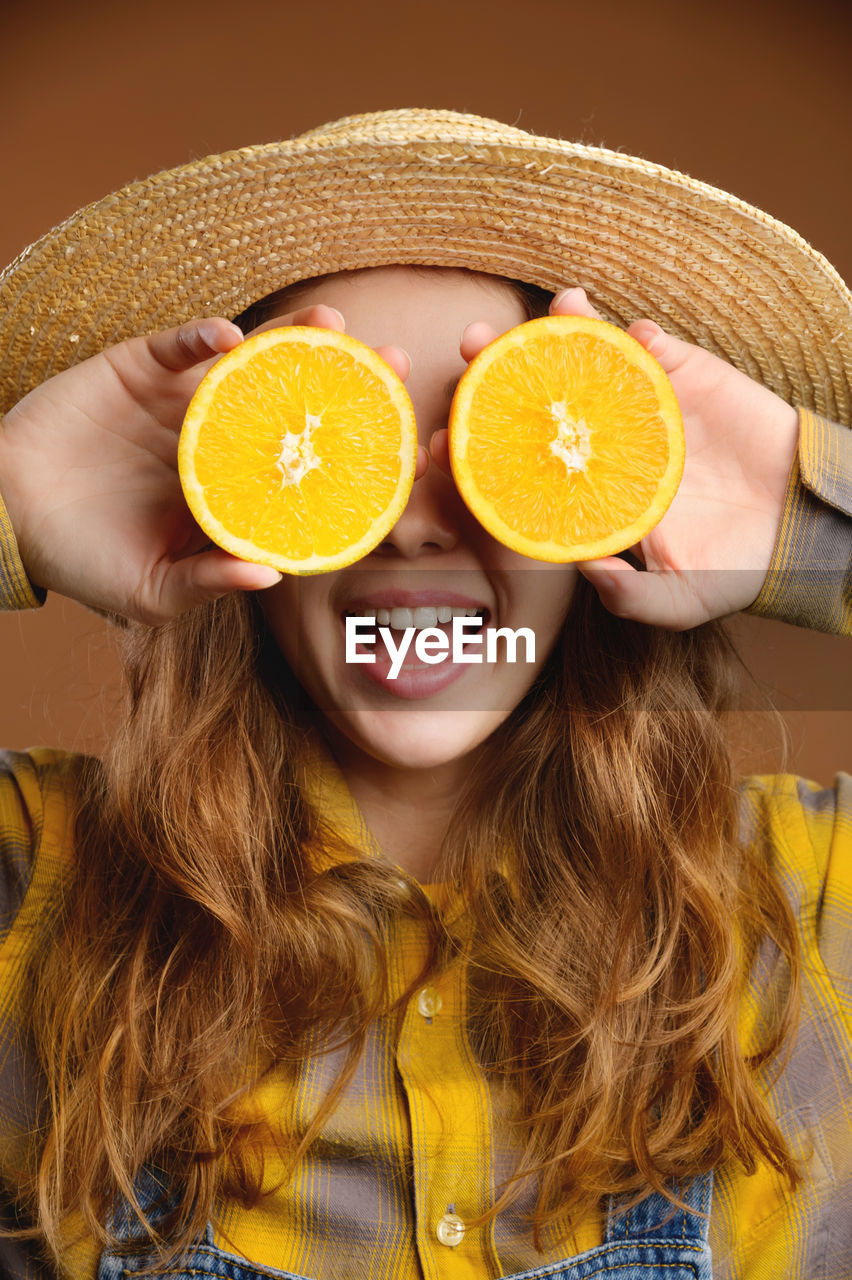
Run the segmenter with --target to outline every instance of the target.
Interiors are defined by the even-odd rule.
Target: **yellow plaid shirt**
[[[557,1223],[545,1234],[543,1253],[535,1252],[525,1214],[535,1198],[533,1185],[521,1201],[483,1228],[468,1228],[459,1243],[442,1244],[439,1226],[448,1211],[469,1222],[493,1202],[495,1187],[514,1164],[508,1099],[500,1096],[483,1074],[466,1038],[464,971],[457,967],[442,974],[412,999],[399,1032],[390,1018],[377,1020],[352,1083],[313,1149],[289,1182],[273,1152],[265,1168],[266,1197],[250,1212],[231,1202],[220,1205],[214,1225],[216,1244],[261,1266],[324,1280],[480,1280],[530,1270],[600,1243],[603,1222]],[[828,790],[792,777],[748,779],[742,790],[743,827],[765,842],[798,918],[804,962],[803,1012],[785,1069],[765,1082],[766,1095],[807,1176],[795,1196],[765,1167],[748,1177],[736,1166],[717,1169],[711,1220],[714,1275],[732,1280],[850,1280],[852,1267],[852,779],[841,774]],[[6,755],[0,781],[0,1182],[11,1188],[22,1137],[30,1120],[32,1080],[19,1036],[21,978],[35,922],[73,854],[72,809],[79,758],[60,752],[38,750]],[[850,560],[852,497],[852,433],[802,411],[802,434],[772,568],[753,610],[852,635]],[[295,1078],[269,1074],[242,1105],[292,1132],[312,1113],[340,1063],[318,1044]],[[340,774],[318,743],[314,785],[325,811],[368,856],[378,852]],[[38,604],[20,563],[5,514],[0,511],[0,602],[9,608]],[[774,993],[773,949],[767,942],[758,957],[742,1012],[742,1041],[748,1046]],[[390,941],[393,982],[399,990],[419,964],[422,944],[414,924],[402,920]],[[96,1275],[97,1250],[84,1240],[64,1260],[63,1275],[86,1280]],[[42,1275],[20,1247],[0,1243],[0,1274]]]

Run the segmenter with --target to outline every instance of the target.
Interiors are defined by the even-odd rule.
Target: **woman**
[[[125,620],[129,717],[105,762],[39,752],[11,759],[3,794],[9,928],[0,958],[12,1081],[0,1165],[21,1225],[16,1250],[42,1239],[59,1274],[111,1276],[150,1266],[160,1275],[376,1276],[786,1275],[841,1274],[844,1135],[843,887],[850,858],[849,793],[778,778],[737,787],[719,719],[731,692],[728,646],[714,619],[747,606],[839,630],[849,622],[839,569],[848,561],[848,522],[814,463],[849,446],[843,429],[785,402],[781,389],[836,415],[848,401],[848,369],[818,336],[852,317],[844,287],[793,234],[764,218],[768,247],[746,242],[746,207],[676,174],[446,113],[394,113],[342,122],[298,141],[202,161],[85,210],[9,269],[0,485],[7,507],[5,600],[23,605],[54,589]],[[536,286],[584,281],[610,317],[631,319],[646,296],[673,327],[739,359],[761,382],[644,318],[630,327],[670,374],[685,416],[689,460],[676,502],[634,555],[576,567],[533,564],[491,540],[463,505],[448,473],[445,425],[451,387],[484,343],[539,310],[595,314],[582,289],[549,300]],[[208,547],[185,510],[175,472],[175,431],[203,370],[260,324],[340,326],[379,349],[410,386],[422,442],[412,499],[387,539],[357,566],[307,580],[285,579]],[[474,606],[499,625],[535,627],[537,664],[468,669],[450,685],[404,698],[342,662],[342,617],[354,607],[446,602]],[[764,262],[811,272],[806,355],[777,323]],[[827,581],[803,586],[794,571],[802,527]],[[621,249],[575,231],[592,209]],[[222,317],[267,294],[236,328]],[[726,261],[717,253],[713,218],[728,228]],[[675,244],[694,269],[667,271]],[[746,262],[756,292],[738,297]]]

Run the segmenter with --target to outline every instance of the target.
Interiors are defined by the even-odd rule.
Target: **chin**
[[[338,724],[338,729],[361,750],[385,764],[401,769],[433,769],[462,759],[482,744],[504,719],[502,715],[471,710],[430,710],[414,711],[394,709],[372,713],[360,718],[357,726]]]

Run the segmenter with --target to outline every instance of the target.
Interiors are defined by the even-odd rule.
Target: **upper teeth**
[[[453,617],[474,617],[480,615],[481,611],[477,609],[444,605],[442,606],[420,606],[414,609],[395,607],[391,609],[366,607],[358,610],[356,616],[374,618],[380,626],[388,626],[392,629],[401,630],[412,627],[422,629],[434,627],[441,623],[450,622]]]

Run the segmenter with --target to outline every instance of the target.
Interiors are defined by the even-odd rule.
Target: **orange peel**
[[[544,561],[581,561],[612,555],[636,544],[660,521],[677,491],[684,464],[684,429],[679,404],[666,373],[641,344],[618,327],[593,318],[550,315],[524,323],[494,340],[469,364],[454,394],[449,426],[451,467],[456,484],[469,509],[494,537],[525,556]]]
[[[410,399],[401,379],[375,351],[342,332],[289,325],[255,334],[216,362],[199,385],[185,414],[178,449],[179,474],[186,501],[196,521],[213,542],[238,557],[295,575],[333,571],[363,557],[383,540],[403,511],[413,483],[417,452],[416,422]]]

